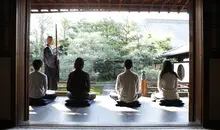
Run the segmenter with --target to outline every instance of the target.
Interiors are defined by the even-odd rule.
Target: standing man
[[[48,80],[48,90],[56,90],[58,89],[59,73],[59,67],[58,69],[59,65],[58,65],[59,63],[57,57],[54,53],[53,55],[53,51],[51,46],[54,44],[52,36],[48,36],[47,39],[47,45],[44,49],[44,56],[45,72],[46,76],[47,74]]]

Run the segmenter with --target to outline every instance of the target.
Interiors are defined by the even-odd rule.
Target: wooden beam
[[[178,4],[181,4],[181,1],[183,0],[178,0]],[[175,5],[176,7],[178,6],[176,5]],[[178,12],[179,14],[179,11]]]
[[[79,0],[71,0],[73,1],[79,4],[76,5],[78,6],[78,11],[80,9]]]
[[[87,0],[84,1],[88,4],[89,4],[89,1]]]
[[[156,0],[152,0],[151,5],[148,11],[149,13],[154,5],[155,1]]]
[[[108,10],[110,11],[111,7],[111,0],[109,0]]]
[[[32,7],[37,6],[66,6],[79,5],[77,4],[82,5],[86,5],[82,3],[81,4],[79,3],[32,3],[31,7],[32,5]],[[153,4],[145,4],[142,6],[147,7],[148,7],[152,5]],[[172,4],[166,4],[166,7],[171,7],[174,5]],[[96,6],[99,4],[95,3],[88,3],[91,5]],[[155,7],[159,7],[162,5],[156,4],[154,4]],[[105,3],[103,4],[100,5],[107,6],[108,6],[108,3]],[[182,7],[183,5],[184,4],[180,5],[177,5],[178,7]],[[141,5],[139,4],[132,4],[135,6]],[[129,6],[129,4],[128,4],[124,4],[122,5]],[[110,4],[115,6],[119,4],[112,4]]]
[[[97,2],[99,6],[98,5],[100,11],[100,0],[97,0]]]
[[[119,7],[119,11],[120,11],[123,1],[124,0],[120,0]]]
[[[159,11],[160,13],[161,11],[162,10],[164,6],[169,0],[165,0],[162,5]]]
[[[130,13],[130,9],[132,5],[132,0],[129,0],[129,8],[128,9]]]
[[[146,0],[142,0],[140,5],[139,8],[139,13],[141,9],[145,1]]]
[[[168,13],[170,13],[170,12],[173,8],[173,7],[177,6],[177,2],[178,4],[177,0],[174,0],[174,2],[172,6],[169,10]]]
[[[189,0],[187,0],[184,5],[183,5],[179,11],[180,13],[184,8],[185,7],[188,5],[189,1]]]
[[[89,8],[90,4],[89,6],[89,1],[87,0],[84,1],[87,3],[88,10]]]
[[[86,6],[85,7],[85,3],[71,2],[73,3],[32,3],[31,8],[32,9],[76,9],[89,10],[90,8]],[[107,2],[103,4],[99,4],[102,6],[99,8],[104,10],[102,11],[108,11],[110,9],[116,11],[118,11],[119,10],[118,6],[119,3],[112,4],[110,1]],[[130,5],[129,3],[123,3],[124,6],[120,8],[121,11],[129,11],[128,9],[129,5],[130,7],[130,11],[136,11],[139,9],[135,8],[140,6],[140,4],[131,4],[135,6],[131,6]],[[139,10],[142,11],[147,11],[149,10],[148,6],[149,7],[153,4],[143,4],[141,9]],[[155,3],[151,10],[149,11],[158,11],[157,9],[161,7],[161,5]],[[91,3],[88,5],[92,8],[90,9],[98,9],[96,8],[100,5],[96,3]],[[166,6],[166,8],[172,7],[173,5],[167,3],[165,6]],[[183,5],[179,4],[181,5],[177,5],[178,7],[177,13],[179,10]],[[111,9],[110,7],[109,5],[111,5]]]

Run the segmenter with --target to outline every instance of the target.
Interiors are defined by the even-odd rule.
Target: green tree
[[[122,62],[128,58],[133,60],[134,64],[134,71],[141,75],[141,71],[145,70],[147,75],[147,80],[151,81],[155,81],[159,72],[158,68],[151,67],[155,62],[160,63],[162,59],[158,58],[161,54],[171,49],[170,44],[171,38],[160,39],[156,39],[150,34],[143,34],[140,26],[136,23],[128,19],[122,22],[117,22],[110,18],[106,18],[99,21],[93,22],[89,22],[84,19],[82,19],[77,22],[73,23],[64,17],[61,21],[60,37],[59,44],[63,47],[63,51],[67,55],[61,55],[60,59],[60,74],[61,80],[67,80],[68,73],[73,70],[73,63],[77,57],[82,57],[85,61],[85,65],[84,70],[90,74],[93,81],[99,80],[106,81],[111,80],[115,80],[117,74],[123,71]],[[53,24],[49,21],[52,19],[45,17],[38,17],[39,23],[39,30],[31,30],[31,58],[33,59],[38,57],[42,57],[42,49],[46,34],[48,32],[48,28]]]
[[[71,21],[67,20],[69,19],[63,18],[61,21],[61,39],[59,41],[60,46],[62,47],[62,54],[63,54],[67,55],[67,51],[70,43],[70,39],[72,39],[70,37],[72,24]]]
[[[70,44],[67,53],[68,51],[68,55],[67,56],[63,56],[61,63],[61,70],[66,68],[65,67],[73,64],[74,60],[78,57],[82,57],[85,61],[85,65],[84,70],[90,73],[95,73],[93,68],[94,64],[94,60],[95,61],[98,59],[102,60],[109,59],[114,59],[118,55],[116,51],[110,46],[105,44],[105,39],[99,34],[101,33],[90,33],[86,32],[88,33],[83,33],[79,34],[76,38],[71,41],[72,44]],[[66,71],[69,71],[69,73],[72,69],[72,67],[70,67],[70,69]],[[63,79],[65,79],[66,78],[64,74]]]
[[[33,61],[33,60],[38,59],[44,60],[43,59],[43,49],[46,42],[46,38],[49,33],[49,32],[52,27],[53,22],[52,21],[50,16],[44,15],[40,14],[42,15],[40,15],[36,17],[37,19],[37,27],[36,29],[32,29],[31,27],[30,36],[30,67],[31,65]]]

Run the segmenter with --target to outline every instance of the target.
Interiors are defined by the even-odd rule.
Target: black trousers
[[[54,99],[58,96],[55,94],[44,94],[46,95],[40,98],[47,99]]]
[[[86,97],[82,97],[82,99],[90,100],[94,100],[96,98],[96,94],[90,94]],[[70,99],[75,99],[71,92],[67,92],[67,97]]]

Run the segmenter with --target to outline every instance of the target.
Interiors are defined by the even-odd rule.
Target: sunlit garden
[[[160,67],[158,66],[163,60],[160,55],[172,48],[170,44],[172,39],[171,37],[159,38],[158,37],[146,32],[143,32],[143,27],[131,19],[127,18],[119,22],[107,17],[96,21],[91,21],[84,19],[80,19],[76,21],[71,21],[64,17],[58,21],[60,21],[60,25],[58,29],[58,42],[60,58],[60,81],[66,81],[69,73],[73,69],[73,65],[74,61],[77,57],[82,57],[85,61],[85,65],[84,70],[88,72],[90,75],[92,82],[105,82],[114,81],[117,75],[123,71],[123,61],[128,58],[133,60],[134,64],[133,71],[141,75],[142,70],[146,72],[148,82],[149,81],[156,81],[158,73]],[[35,17],[38,24],[36,29],[31,29],[30,44],[30,64],[35,59],[42,59],[43,55],[42,52],[46,42],[45,41],[47,35],[51,35],[55,38],[55,22],[53,21],[51,16],[42,14]]]

